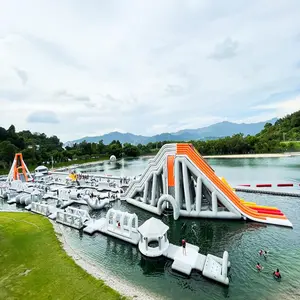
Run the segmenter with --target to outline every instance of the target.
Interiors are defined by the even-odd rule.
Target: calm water
[[[198,245],[201,253],[205,254],[209,253],[221,256],[224,250],[228,251],[232,266],[230,271],[231,281],[229,287],[225,287],[202,277],[200,273],[195,272],[188,278],[172,271],[171,267],[172,261],[163,258],[151,260],[143,258],[136,248],[124,242],[99,234],[89,236],[67,227],[63,228],[68,234],[68,242],[80,252],[82,256],[99,266],[138,285],[162,295],[167,299],[222,299],[226,298],[237,299],[300,299],[300,279],[299,275],[300,263],[300,199],[274,196],[240,193],[240,196],[250,201],[280,207],[294,225],[293,229],[240,221],[222,221],[198,219],[180,219],[175,222],[172,217],[162,216],[161,219],[170,227],[169,234],[169,240],[177,245],[184,236],[189,242]],[[208,161],[219,176],[223,176],[233,185],[244,183],[263,183],[300,182],[300,158],[291,158],[253,159],[216,159]],[[147,164],[148,158],[141,158],[134,160],[126,160],[111,164],[105,162],[90,169],[86,168],[81,171],[110,174],[135,175],[141,174]],[[153,215],[123,202],[117,202],[114,207],[124,210],[137,213],[140,224]],[[280,268],[283,277],[281,282],[275,281],[271,274],[276,267]],[[261,248],[270,250],[270,255],[266,261],[258,256],[258,252]],[[258,261],[264,266],[264,270],[260,273],[255,270],[255,266]],[[95,217],[105,216],[106,211],[90,213]]]

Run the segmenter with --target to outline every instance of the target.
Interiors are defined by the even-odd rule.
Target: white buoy
[[[116,161],[116,156],[115,155],[111,155],[110,158],[111,163],[112,162]]]

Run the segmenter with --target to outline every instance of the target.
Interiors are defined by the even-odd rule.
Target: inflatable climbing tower
[[[9,182],[16,180],[20,180],[24,182],[25,182],[29,181],[33,179],[31,174],[28,169],[23,159],[22,153],[16,153],[15,156],[14,160],[9,173],[6,181]]]

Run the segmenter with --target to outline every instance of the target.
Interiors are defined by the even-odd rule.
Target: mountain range
[[[215,139],[228,136],[232,136],[234,134],[242,133],[245,135],[254,135],[260,132],[264,127],[265,123],[270,123],[274,124],[277,120],[277,117],[267,121],[254,123],[236,123],[225,121],[214,124],[209,126],[196,129],[188,129],[182,130],[172,133],[162,133],[157,135],[151,136],[147,136],[137,135],[130,133],[112,132],[99,136],[88,137],[84,137],[80,139],[75,140],[66,142],[63,146],[71,146],[76,143],[80,143],[84,141],[92,143],[98,143],[101,139],[104,144],[109,144],[114,140],[118,140],[122,143],[130,143],[136,145],[140,143],[142,144],[146,144],[150,142],[169,141],[179,141],[202,140]]]

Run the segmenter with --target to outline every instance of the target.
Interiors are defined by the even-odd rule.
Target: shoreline
[[[233,158],[231,159],[238,158],[274,158],[289,157],[293,157],[300,156],[300,152],[292,152],[288,153],[272,153],[254,154],[240,154],[222,155],[207,155],[202,157],[207,158],[224,158],[228,159]]]
[[[63,230],[59,227],[62,226],[51,220],[49,220],[52,224],[56,236],[60,242],[63,249],[66,253],[69,256],[73,259],[75,263],[92,276],[103,281],[106,285],[115,290],[119,292],[122,296],[129,297],[129,299],[135,299],[140,300],[144,299],[151,300],[160,300],[167,299],[160,296],[150,292],[142,287],[136,286],[134,284],[116,276],[117,275],[112,274],[107,270],[100,269],[86,259],[81,257],[68,243],[65,237]]]
[[[203,155],[203,158],[208,159],[237,159],[258,158],[275,158],[292,157],[296,157],[300,156],[300,152],[288,152],[286,153],[274,153],[252,154],[240,154],[218,155]],[[81,166],[89,166],[98,165],[98,164],[107,162],[110,159],[103,159],[105,160],[101,160],[79,164],[70,165],[68,166],[50,169],[48,169],[52,172],[63,172],[64,170],[68,170],[80,167]],[[151,159],[151,158],[155,157],[156,153],[152,155],[144,155],[136,157],[138,158],[147,158]],[[0,175],[0,179],[2,176],[3,178],[7,176],[7,174],[3,174],[5,175]]]
[[[81,166],[89,166],[100,164],[102,161],[103,163],[109,161],[109,159],[102,159],[104,160],[100,160],[89,162],[78,164],[75,163],[75,164],[67,166],[63,166],[58,168],[48,169],[52,171],[54,170],[57,171],[68,169],[72,169],[77,168]]]
[[[219,155],[204,155],[203,158],[210,159],[227,159],[248,158],[274,158],[289,157],[300,156],[300,152],[292,152],[288,153],[272,153],[252,154],[239,154]],[[56,169],[57,172],[61,169],[69,169],[76,168],[82,166],[91,166],[95,165],[109,161],[109,159],[105,159],[107,160],[103,160],[97,161],[84,163],[80,164],[76,164]],[[137,158],[148,158],[150,159],[156,156],[156,154],[152,154],[154,155],[144,155],[136,157]]]

